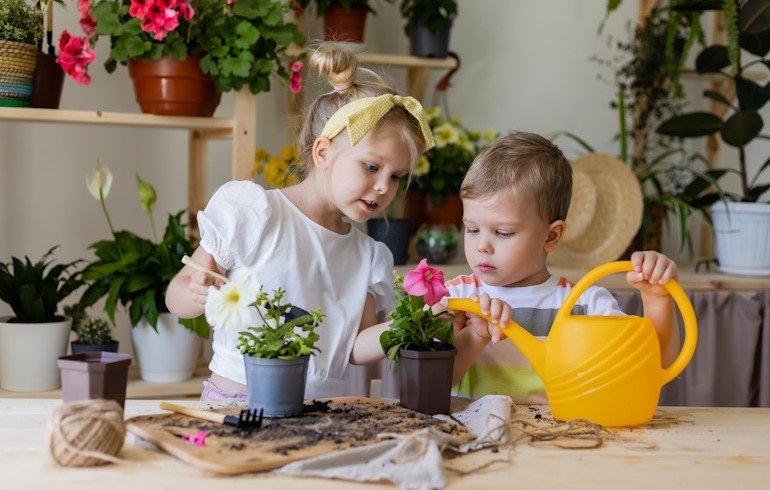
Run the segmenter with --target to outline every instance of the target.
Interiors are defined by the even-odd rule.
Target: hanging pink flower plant
[[[69,75],[78,83],[82,85],[89,85],[91,80],[87,70],[89,64],[95,60],[95,54],[90,45],[87,37],[79,37],[71,36],[65,29],[60,37],[59,54],[56,60],[65,72]]]

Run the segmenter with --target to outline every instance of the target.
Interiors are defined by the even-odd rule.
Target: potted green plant
[[[133,2],[129,0],[96,0],[92,7],[87,2],[81,13],[81,24],[86,36],[71,36],[66,30],[61,35],[59,63],[80,84],[89,84],[88,65],[96,59],[93,47],[102,35],[110,38],[109,56],[104,63],[108,72],[113,72],[118,64],[128,65],[136,89],[144,89],[146,84],[139,77],[149,70],[158,69],[156,76],[167,80],[190,75],[182,89],[187,99],[182,106],[191,106],[191,98],[196,92],[214,99],[200,105],[202,114],[173,112],[180,115],[210,115],[218,102],[219,93],[247,87],[254,94],[270,90],[270,76],[275,76],[288,86],[290,79],[290,60],[285,60],[285,51],[292,44],[304,44],[304,38],[295,24],[284,20],[289,4],[276,0],[241,0],[234,2],[219,0],[189,0]],[[173,113],[162,105],[148,106],[155,113]],[[206,86],[207,76],[213,84]]]
[[[411,52],[414,56],[443,58],[447,57],[451,28],[454,20],[458,14],[457,0],[402,0],[400,6],[402,17],[406,20],[405,31],[411,40]]]
[[[77,354],[83,352],[118,352],[119,342],[112,338],[112,331],[113,325],[103,318],[90,316],[76,304],[64,308],[65,315],[72,320],[71,330],[76,334],[77,338],[69,343],[70,345],[72,354]]]
[[[315,13],[318,17],[323,17],[324,24],[323,31],[325,40],[363,43],[366,19],[369,13],[376,15],[376,11],[373,7],[375,0],[290,0],[290,4],[296,12],[301,13],[313,2]],[[388,3],[394,3],[396,0],[382,0]]]
[[[466,128],[457,118],[444,117],[438,107],[426,109],[426,115],[435,140],[436,146],[422,155],[414,171],[412,184],[405,194],[405,216],[411,220],[414,231],[424,223],[439,224],[453,224],[460,227],[462,218],[462,205],[459,198],[459,192],[462,181],[475,156],[498,137],[498,132],[491,127],[482,132]]]
[[[38,44],[42,38],[42,15],[24,0],[1,0],[0,5],[0,81],[0,106],[13,107],[24,107],[29,106],[30,96],[36,63]]]
[[[460,233],[454,225],[423,225],[423,227],[417,232],[415,246],[417,253],[434,263],[442,264],[450,262],[456,255],[460,237]]]
[[[181,257],[194,253],[196,239],[185,234],[185,227],[181,221],[182,211],[174,215],[169,214],[166,228],[162,238],[158,238],[152,213],[156,197],[154,187],[137,176],[140,202],[150,221],[153,239],[143,238],[128,230],[115,231],[104,201],[112,185],[112,175],[108,168],[99,163],[87,180],[89,191],[100,202],[113,238],[92,243],[89,247],[97,257],[83,269],[83,279],[89,284],[79,303],[79,308],[86,309],[104,297],[104,308],[108,318],[114,324],[119,303],[128,310],[131,335],[142,379],[155,382],[177,382],[191,377],[197,361],[201,338],[208,338],[209,328],[203,315],[193,319],[180,319],[168,312],[165,302],[165,294],[171,280],[182,267]],[[179,354],[178,365],[172,364],[173,354]]]
[[[442,271],[428,266],[426,259],[422,259],[417,267],[402,277],[394,271],[394,281],[396,288],[396,305],[389,315],[392,320],[388,329],[380,335],[380,344],[390,362],[398,362],[400,403],[403,407],[430,414],[449,414],[454,358],[456,354],[453,329],[449,311],[434,313],[431,307],[439,302],[449,292],[444,286],[444,275]]]
[[[679,239],[680,251],[688,250],[692,256],[692,239],[688,223],[690,216],[700,217],[706,226],[710,226],[709,206],[719,199],[723,192],[719,183],[726,171],[718,169],[710,169],[708,163],[702,155],[685,147],[680,140],[664,137],[655,133],[654,129],[660,121],[681,109],[685,99],[679,80],[683,59],[700,32],[698,18],[670,9],[654,9],[643,23],[635,24],[630,32],[630,39],[616,41],[615,45],[619,55],[611,60],[595,60],[602,64],[612,68],[612,83],[617,87],[616,96],[610,104],[618,113],[618,158],[628,164],[639,180],[644,198],[642,225],[636,237],[624,255],[628,257],[634,250],[661,250],[664,224],[673,224]],[[552,137],[566,136],[574,141],[586,152],[593,153],[596,149],[581,138],[569,132],[557,132]],[[618,59],[624,60],[620,66],[615,65]]]
[[[58,388],[60,383],[56,359],[66,354],[72,320],[59,313],[59,304],[82,286],[81,272],[74,269],[81,260],[55,265],[52,256],[57,247],[53,247],[34,263],[27,257],[22,260],[13,256],[9,263],[0,263],[0,300],[9,305],[13,312],[13,316],[0,317],[0,387],[12,391],[46,391]]]
[[[238,333],[238,349],[243,354],[248,390],[249,409],[263,412],[264,417],[288,417],[302,414],[307,371],[310,356],[320,349],[315,345],[319,338],[316,329],[323,320],[324,316],[320,308],[308,313],[284,301],[285,291],[279,287],[269,294],[249,277],[245,276],[239,280],[227,282],[218,289],[210,291],[205,308],[207,319],[214,329],[225,329]],[[249,320],[254,318],[252,310],[256,311],[256,324]],[[248,298],[255,298],[250,303]]]
[[[737,149],[738,160],[736,168],[724,169],[739,178],[740,193],[726,192],[727,200],[713,204],[711,210],[714,226],[716,255],[720,270],[724,272],[751,275],[770,275],[770,252],[765,244],[770,240],[770,202],[759,202],[770,187],[770,183],[759,183],[760,176],[770,165],[769,158],[750,177],[747,154],[749,145],[757,140],[770,138],[767,134],[762,134],[764,123],[760,112],[770,98],[770,89],[750,77],[749,68],[768,67],[770,46],[770,0],[749,0],[741,4],[736,1],[726,1],[722,6],[728,39],[727,45],[711,45],[702,50],[696,60],[697,73],[722,77],[734,86],[737,100],[734,102],[721,93],[713,90],[705,90],[703,96],[722,105],[727,109],[719,113],[700,111],[678,114],[664,121],[657,129],[660,134],[685,138],[701,137],[719,133],[723,142]]]

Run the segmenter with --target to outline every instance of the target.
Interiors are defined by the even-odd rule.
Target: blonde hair
[[[372,71],[358,66],[358,60],[353,52],[343,49],[333,42],[323,42],[311,55],[309,65],[319,72],[334,87],[333,91],[320,95],[307,109],[297,141],[298,155],[296,169],[303,180],[312,166],[312,147],[314,142],[320,135],[326,123],[338,109],[355,100],[366,97],[375,97],[386,94],[398,95],[394,88],[385,83],[382,78]],[[407,110],[400,106],[394,106],[378,123],[373,131],[387,124],[398,124],[402,132],[402,138],[409,147],[413,168],[424,149],[425,145],[419,123]],[[337,136],[347,138],[347,131]]]
[[[541,217],[549,223],[566,219],[572,192],[572,167],[559,148],[547,139],[534,133],[515,132],[501,138],[485,149],[475,158],[462,183],[460,193],[461,198],[475,199],[494,193],[505,192],[511,195],[523,196],[534,201]]]

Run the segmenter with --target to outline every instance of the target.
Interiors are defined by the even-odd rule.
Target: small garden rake
[[[263,410],[251,409],[243,409],[238,416],[222,414],[205,410],[200,410],[174,404],[167,402],[160,402],[160,409],[169,410],[183,415],[228,425],[241,429],[256,429],[261,427],[263,418]]]

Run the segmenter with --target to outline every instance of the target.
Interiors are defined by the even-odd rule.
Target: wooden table
[[[496,453],[486,450],[446,460],[448,488],[465,489],[485,488],[526,489],[542,488],[633,489],[657,490],[666,488],[707,489],[764,489],[770,487],[770,409],[665,407],[659,410],[652,424],[646,428],[616,431],[623,439],[655,445],[655,449],[635,449],[617,442],[607,442],[601,448],[580,450],[533,447],[521,442],[513,450],[501,449]],[[295,478],[267,473],[232,477],[210,476],[166,454],[127,443],[120,455],[130,463],[89,468],[58,468],[50,459],[46,443],[46,424],[50,411],[63,402],[55,399],[0,399],[0,486],[5,489],[26,488],[59,488],[111,490],[146,488],[193,489],[277,488],[288,490],[303,488],[341,490],[356,488],[396,488],[387,484],[368,484],[313,478]],[[162,412],[155,400],[126,400],[126,417]],[[468,470],[492,460],[506,460],[466,476],[457,475],[451,469]],[[527,407],[519,407],[518,414],[531,414]],[[181,401],[192,406],[200,402]]]

